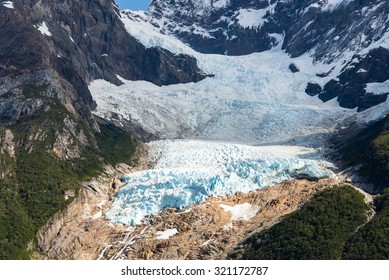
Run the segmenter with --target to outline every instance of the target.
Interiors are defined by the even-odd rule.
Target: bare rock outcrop
[[[120,183],[115,178],[125,173],[133,172],[139,168],[145,168],[141,163],[140,167],[135,168],[124,164],[119,164],[115,168],[108,166],[102,174],[97,178],[85,183],[80,193],[67,208],[66,210],[56,215],[39,231],[37,236],[39,247],[46,256],[51,259],[95,259],[104,245],[109,242],[115,227],[102,217],[102,212],[110,203],[109,199],[114,192],[112,181],[116,182],[116,187],[120,187]]]

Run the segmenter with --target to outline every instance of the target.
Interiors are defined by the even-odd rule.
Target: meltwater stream
[[[319,159],[314,149],[295,146],[251,146],[204,141],[180,140],[163,140],[149,143],[149,156],[153,166],[151,169],[126,175],[122,178],[126,185],[115,194],[113,203],[105,214],[108,219],[117,224],[139,225],[142,219],[167,207],[183,208],[199,202],[205,201],[208,197],[227,196],[240,192],[246,193],[263,187],[270,186],[292,178],[322,178],[333,177],[332,166],[329,162]]]

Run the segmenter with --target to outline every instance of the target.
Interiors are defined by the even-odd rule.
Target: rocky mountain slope
[[[323,180],[319,182],[310,182],[302,180],[297,180],[247,194],[239,193],[228,198],[223,197],[211,198],[204,202],[179,211],[174,208],[170,208],[149,217],[145,223],[135,227],[110,224],[102,215],[108,208],[110,203],[109,196],[112,192],[110,182],[101,179],[84,185],[81,196],[71,204],[67,211],[52,219],[39,233],[38,242],[44,253],[49,257],[55,259],[225,259],[228,253],[233,251],[238,244],[244,241],[247,235],[276,224],[283,215],[293,212],[319,190],[331,184],[332,180]],[[113,175],[112,170],[106,174]]]
[[[233,55],[243,55],[268,50],[279,44],[293,58],[309,53],[313,60],[329,63],[342,60],[343,68],[336,78],[325,83],[324,87],[308,85],[307,94],[317,95],[325,102],[336,97],[341,107],[356,108],[361,111],[387,100],[388,91],[377,94],[365,85],[372,82],[381,83],[388,79],[387,49],[379,48],[387,46],[389,23],[388,17],[389,5],[387,1],[377,0],[368,1],[346,0],[304,0],[300,1],[256,0],[175,0],[171,1],[153,0],[150,5],[148,17],[148,21],[165,34],[173,35],[200,52]],[[317,73],[325,77],[330,73]]]

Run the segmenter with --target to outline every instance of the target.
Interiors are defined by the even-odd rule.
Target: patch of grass
[[[341,186],[328,188],[318,193],[298,210],[284,217],[280,223],[249,238],[246,243],[248,248],[242,257],[245,259],[279,259],[283,260],[296,259],[340,259],[343,251],[344,245],[351,234],[362,224],[366,221],[366,212],[368,208],[364,202],[364,198],[360,193],[350,186]]]

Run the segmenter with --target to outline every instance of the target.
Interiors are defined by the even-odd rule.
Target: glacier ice
[[[214,75],[196,83],[179,84],[160,87],[144,81],[128,81],[120,79],[125,83],[119,87],[102,80],[96,80],[91,83],[89,88],[97,105],[96,114],[105,119],[113,119],[124,123],[128,121],[161,139],[170,139],[181,138],[192,139],[237,141],[243,143],[257,144],[285,142],[311,136],[318,140],[318,136],[332,131],[340,119],[353,113],[353,110],[340,108],[336,100],[322,104],[322,100],[305,94],[305,88],[308,82],[314,82],[323,85],[338,74],[343,65],[328,65],[320,63],[313,64],[311,57],[307,54],[297,58],[292,58],[281,49],[283,34],[271,34],[281,42],[271,50],[261,53],[235,57],[219,55],[198,53],[173,37],[162,34],[146,21],[124,16],[121,18],[129,33],[147,47],[162,47],[174,53],[184,53],[196,57],[199,67],[205,72]],[[291,62],[299,66],[301,72],[293,73],[288,69]],[[335,66],[335,68],[327,78],[317,78],[316,73],[326,73]]]
[[[112,222],[122,224],[137,225],[141,223],[142,219],[167,207],[182,208],[204,201],[209,197],[226,196],[233,195],[237,192],[247,193],[263,187],[271,186],[286,180],[303,177],[307,178],[320,178],[331,177],[335,174],[331,170],[332,165],[324,161],[307,157],[313,150],[294,147],[273,147],[251,146],[200,141],[178,140],[156,141],[150,144],[150,158],[156,157],[154,168],[147,170],[126,175],[122,179],[125,183],[124,187],[115,194],[112,205],[105,215]]]

